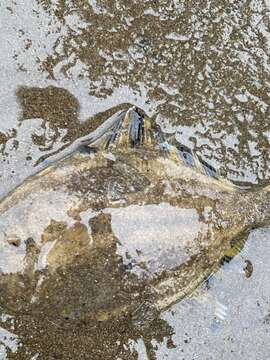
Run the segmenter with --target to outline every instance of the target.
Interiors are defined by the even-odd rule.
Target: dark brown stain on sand
[[[42,124],[43,130],[47,125],[53,131],[53,135],[48,140],[48,135],[45,131],[42,135],[32,134],[32,140],[35,145],[39,146],[41,150],[48,150],[48,148],[43,148],[48,141],[51,143],[51,148],[61,135],[61,130],[66,130],[66,133],[62,141],[67,144],[71,143],[77,138],[93,131],[99,126],[109,117],[119,110],[127,108],[132,105],[126,103],[112,108],[106,111],[100,113],[93,117],[80,121],[79,116],[80,107],[78,99],[66,89],[49,85],[48,87],[19,87],[16,93],[21,109],[19,117],[19,123],[35,118],[40,118],[44,120]]]

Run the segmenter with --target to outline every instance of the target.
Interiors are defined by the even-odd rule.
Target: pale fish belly
[[[199,215],[196,209],[187,209],[173,206],[168,203],[142,205],[136,205],[115,209],[106,209],[105,212],[111,214],[112,229],[119,242],[117,246],[117,252],[123,259],[123,263],[128,266],[139,276],[148,275],[159,273],[163,270],[169,270],[179,266],[199,251],[199,244],[195,243],[200,233],[201,236],[206,235],[209,226],[204,222],[199,220]]]

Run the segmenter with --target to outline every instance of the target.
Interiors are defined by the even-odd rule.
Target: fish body
[[[75,146],[62,160],[58,160],[28,179],[0,202],[0,265],[1,307],[18,316],[25,314],[39,319],[42,313],[55,321],[95,321],[102,322],[122,316],[136,317],[138,311],[146,306],[159,312],[190,293],[215,270],[234,239],[243,236],[252,228],[266,223],[269,219],[269,188],[247,191],[220,177],[214,169],[186,149],[169,144],[158,126],[137,109],[132,108],[127,111],[119,112],[91,134],[77,141]]]

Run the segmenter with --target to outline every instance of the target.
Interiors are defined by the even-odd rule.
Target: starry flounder
[[[77,140],[66,152],[62,159],[53,158],[53,163],[40,164],[40,171],[10,193],[0,204],[0,262],[1,306],[16,315],[27,314],[38,318],[41,312],[55,321],[66,319],[73,321],[104,321],[121,316],[134,316],[147,303],[149,308],[160,311],[189,293],[213,271],[226,253],[233,239],[244,235],[252,228],[266,223],[269,218],[269,193],[267,188],[249,192],[220,177],[217,171],[189,150],[178,144],[169,143],[157,124],[136,107],[125,111],[119,111],[89,135]]]

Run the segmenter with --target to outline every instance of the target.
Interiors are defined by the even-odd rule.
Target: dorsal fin
[[[142,110],[135,107],[133,107],[124,112],[119,113],[111,127],[103,133],[94,141],[89,143],[89,147],[106,149],[115,147],[120,148],[134,148],[142,146],[156,146],[165,141],[160,128],[157,124],[148,117],[146,115]]]
[[[220,174],[219,173],[214,167],[200,157],[193,151],[187,147],[179,143],[176,146],[178,150],[179,155],[184,162],[188,165],[192,167],[194,167],[202,173],[208,176],[215,177],[213,178],[218,178]]]
[[[186,146],[177,141],[174,136],[174,140],[171,136],[170,141],[170,142],[176,150],[179,157],[186,165],[196,168],[197,170],[206,175],[211,177],[218,178],[220,177],[220,174],[218,170],[214,168],[214,167],[197,155],[195,151],[192,150]]]
[[[100,131],[97,130],[98,136],[94,137],[88,144],[91,148],[107,149],[114,148],[125,148],[152,147],[160,150],[164,154],[162,155],[172,159],[177,162],[182,162],[191,167],[195,168],[203,174],[216,178],[220,178],[220,174],[216,169],[201,158],[193,151],[176,140],[174,135],[167,137],[162,131],[159,125],[145,114],[143,110],[142,110],[134,106],[126,110],[124,110],[114,115],[115,117],[108,127]]]
[[[135,107],[129,108],[131,109],[121,111],[114,115],[107,126],[102,125],[90,136],[89,134],[83,144],[95,149],[124,148],[134,148],[142,146],[157,146],[166,141],[162,134],[160,127],[141,110]],[[107,120],[104,124],[109,121]]]
[[[145,128],[144,113],[140,112],[135,108],[130,108],[126,113],[123,120],[115,143],[119,148],[119,146],[126,147],[134,147],[139,146],[143,144],[145,139]]]
[[[120,147],[129,148],[134,148],[142,146],[147,147],[154,147],[160,144],[165,141],[160,128],[157,124],[144,113],[140,108],[132,107],[127,111],[121,124],[118,130],[118,133],[114,141],[113,145]]]

